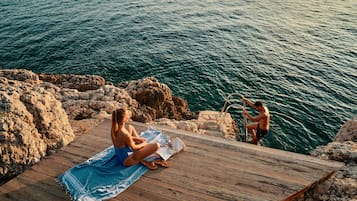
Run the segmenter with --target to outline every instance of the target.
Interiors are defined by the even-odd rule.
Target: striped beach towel
[[[135,182],[148,170],[145,166],[138,164],[128,167],[121,166],[116,159],[115,154],[114,147],[110,146],[86,161],[71,168],[57,178],[58,182],[66,188],[66,190],[70,195],[73,200],[87,201],[108,199],[116,196],[122,192]],[[182,150],[185,145],[179,138],[171,138],[160,131],[150,127],[149,129],[141,133],[141,136],[146,138],[148,142],[158,142],[161,146],[158,153],[165,160]],[[157,156],[153,155],[148,157],[148,160],[157,158]]]

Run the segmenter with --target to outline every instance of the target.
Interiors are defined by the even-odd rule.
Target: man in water
[[[254,103],[243,96],[242,95],[242,100],[248,104],[250,106],[258,111],[259,113],[258,115],[253,117],[253,116],[248,113],[244,107],[243,109],[244,115],[246,115],[250,121],[255,122],[250,124],[246,125],[246,127],[249,131],[253,137],[253,139],[250,143],[256,144],[260,141],[259,140],[267,134],[269,130],[270,118],[270,114],[268,109],[261,101],[257,101]]]

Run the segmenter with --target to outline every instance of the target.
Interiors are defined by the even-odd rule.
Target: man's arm
[[[245,102],[251,107],[255,109],[256,109],[256,107],[252,101],[248,99],[243,96],[242,97],[243,102]]]
[[[266,117],[266,114],[262,114],[264,113],[257,115],[259,116],[254,117],[251,115],[244,109],[244,113],[249,119],[249,120],[253,122],[257,122],[262,119]]]

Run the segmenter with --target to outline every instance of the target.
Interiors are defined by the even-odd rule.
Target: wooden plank
[[[300,183],[306,186],[310,186],[312,181],[318,180],[321,176],[330,174],[335,169],[342,166],[342,164],[334,161],[324,161],[310,156],[306,156],[298,154],[262,147],[241,143],[238,148],[234,145],[232,146],[230,142],[225,142],[221,143],[222,139],[218,141],[213,140],[215,145],[211,146],[207,146],[207,138],[209,141],[212,137],[206,136],[202,137],[205,139],[192,140],[190,135],[187,142],[188,147],[196,146],[195,141],[208,147],[213,147],[224,148],[224,153],[221,151],[204,150],[200,147],[197,148],[202,150],[201,158],[203,156],[207,157],[208,153],[213,153],[216,155],[221,155],[222,158],[227,158],[227,156],[234,156],[236,154],[228,153],[227,148],[230,150],[240,150],[238,161],[247,163],[251,163],[251,166],[262,170],[261,172],[271,169],[272,166],[281,170],[280,175],[276,175],[275,170],[269,172],[269,174],[274,173],[277,179],[284,178],[290,181],[296,182],[296,180]],[[250,161],[254,159],[260,163],[254,164]],[[145,130],[140,128],[141,124],[135,122],[136,127],[139,124],[139,130]],[[166,131],[165,134],[172,135],[170,132]],[[174,136],[182,136],[179,134],[175,133]],[[242,163],[237,165],[242,167]],[[234,158],[232,157],[229,159],[234,160]],[[248,181],[252,179],[249,177]],[[187,148],[186,151],[190,151]],[[264,150],[258,153],[262,149]],[[275,154],[276,151],[279,154]]]
[[[96,136],[92,135],[88,135],[84,138],[81,138],[76,141],[73,142],[69,145],[74,146],[84,146],[84,149],[86,145],[87,147],[86,148],[91,149],[95,149],[93,150],[97,151],[101,148],[107,147],[111,145],[112,145],[112,140],[111,142],[110,136],[106,137]]]
[[[29,171],[26,172],[30,172],[24,176],[18,177],[12,180],[1,187],[1,191],[0,200],[8,199],[13,200],[26,200],[30,201],[47,200],[51,200],[55,201],[64,200],[63,190],[62,192],[55,189],[59,189],[58,186],[50,185],[49,184],[50,181],[39,180],[38,175],[35,176]],[[55,182],[52,177],[51,179],[53,183]]]
[[[10,198],[12,197],[6,197],[10,195],[8,194],[4,194],[4,195],[3,197],[0,193],[0,197],[1,201],[13,201],[15,200]]]
[[[66,200],[67,196],[62,192],[64,192],[60,185],[56,182],[55,178],[49,176],[36,171],[29,169],[31,170],[26,171],[22,177],[19,177],[19,180],[27,184],[28,192],[32,192],[26,198],[30,197],[36,200],[51,200],[53,201],[58,200],[58,201],[62,200]],[[38,198],[42,198],[43,199],[38,199]]]
[[[295,161],[286,161],[281,160],[279,161],[271,159],[269,156],[264,157],[258,155],[250,157],[246,157],[246,155],[240,154],[238,158],[236,153],[231,151],[223,150],[219,149],[215,147],[205,147],[199,144],[194,145],[191,143],[189,148],[185,151],[193,154],[198,155],[197,158],[210,157],[218,163],[222,163],[226,165],[232,164],[229,161],[236,161],[232,165],[236,166],[242,170],[253,172],[258,172],[263,175],[267,176],[272,175],[277,175],[276,178],[283,178],[301,182],[305,182],[307,184],[311,182],[309,177],[314,177],[319,178],[320,171],[329,172],[328,168],[324,171],[323,166],[317,165],[313,167],[315,168],[297,165]],[[308,179],[308,181],[305,180]]]
[[[102,150],[86,149],[82,147],[74,146],[67,146],[62,148],[61,149],[61,150],[70,154],[77,157],[81,157],[85,159],[88,159],[97,153],[101,151]]]
[[[313,170],[319,171],[323,168],[329,169],[331,166],[323,166],[322,167],[320,163],[316,163],[312,161],[297,161],[293,159],[295,158],[290,157],[292,153],[288,152],[284,152],[284,156],[275,157],[271,154],[267,155],[259,153],[259,152],[254,154],[250,153],[248,154],[245,152],[234,153],[229,149],[223,149],[220,147],[213,146],[209,146],[203,145],[205,146],[199,146],[197,150],[202,150],[202,155],[206,155],[212,153],[213,153],[223,159],[228,158],[232,160],[238,160],[242,162],[249,162],[253,160],[259,161],[258,166],[265,166],[269,167],[272,166],[276,166],[281,167],[287,170],[294,170],[299,173],[299,177],[302,172],[310,174],[312,169]],[[186,144],[191,148],[201,144],[203,143],[196,143],[191,141],[187,141]],[[308,155],[303,157],[309,157]],[[171,133],[166,133],[169,134]],[[258,146],[253,146],[256,147]],[[262,148],[264,147],[259,147]],[[270,168],[265,168],[268,169]],[[316,174],[311,174],[314,175]]]
[[[74,165],[73,163],[72,165],[66,164],[66,165],[60,161],[54,161],[51,159],[52,160],[47,160],[46,163],[41,163],[43,164],[37,165],[32,167],[31,170],[50,177],[55,178],[62,173],[63,173],[68,169]]]
[[[272,188],[271,185],[275,180],[271,181],[270,178],[259,175],[249,174],[245,172],[240,172],[233,168],[228,168],[223,165],[218,165],[210,160],[197,160],[187,163],[188,159],[198,159],[195,157],[190,158],[186,156],[193,156],[190,154],[182,153],[181,155],[174,159],[173,167],[166,169],[164,173],[156,176],[158,181],[163,182],[167,182],[169,186],[179,184],[184,188],[195,189],[195,191],[207,194],[213,196],[223,191],[219,198],[225,200],[233,199],[237,194],[237,192],[247,191],[255,197],[268,197],[272,195],[276,198],[274,194],[280,193],[281,189],[275,188],[277,187]],[[292,187],[284,186],[283,191]],[[224,185],[225,189],[221,189],[222,185]],[[279,183],[277,184],[281,185],[283,184]],[[285,182],[283,185],[287,185]]]
[[[26,193],[21,190],[25,188],[26,188],[27,184],[25,184],[19,181],[18,179],[21,175],[9,181],[0,187],[0,200],[4,200],[9,199],[13,201],[23,201],[26,196]]]
[[[186,150],[170,159],[171,167],[148,172],[128,189],[112,200],[156,200],[160,201],[175,200],[206,200],[210,201],[223,200],[249,200],[253,201],[264,200],[292,200],[315,184],[328,178],[334,170],[343,165],[342,163],[321,160],[313,157],[237,142],[209,136],[203,136],[183,131],[158,127],[162,131],[171,136],[179,136],[187,145]],[[84,135],[80,136],[72,143],[53,154],[45,158],[24,173],[0,187],[0,200],[70,200],[69,196],[65,195],[65,190],[55,181],[56,177],[75,165],[84,161],[108,147],[112,145],[110,137],[110,120],[104,122]],[[135,122],[131,122],[139,132],[147,129],[148,125]]]
[[[118,196],[115,200],[145,200],[170,201],[193,200],[199,200],[214,201],[218,199],[212,197],[204,194],[198,194],[194,191],[192,189],[188,189],[177,186],[167,185],[167,183],[161,181],[159,182],[148,177],[143,176],[136,184],[130,187],[124,192]]]
[[[195,142],[204,144],[209,146],[213,146],[225,149],[229,149],[237,151],[237,153],[242,153],[253,156],[258,155],[269,156],[277,160],[281,160],[286,158],[289,160],[294,161],[305,162],[314,163],[330,167],[337,168],[341,166],[340,162],[328,160],[321,160],[316,157],[295,153],[267,147],[253,145],[251,144],[235,141],[230,140],[217,137],[196,134],[187,131],[174,129],[162,126],[153,126],[156,128],[162,130],[166,134],[173,136],[177,136],[183,139],[187,139],[188,142]],[[147,125],[142,123],[136,122],[131,122],[132,125],[135,125],[135,127],[141,127],[140,130],[146,129]]]

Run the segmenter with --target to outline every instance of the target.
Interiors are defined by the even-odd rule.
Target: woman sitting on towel
[[[112,113],[112,121],[111,136],[115,150],[116,155],[118,159],[123,166],[130,166],[136,164],[140,162],[141,163],[150,169],[156,169],[159,167],[153,162],[148,162],[143,159],[154,153],[159,149],[160,145],[157,143],[147,143],[145,138],[140,138],[133,126],[129,125],[126,126],[126,123],[130,118],[128,110],[124,108],[120,108]]]

